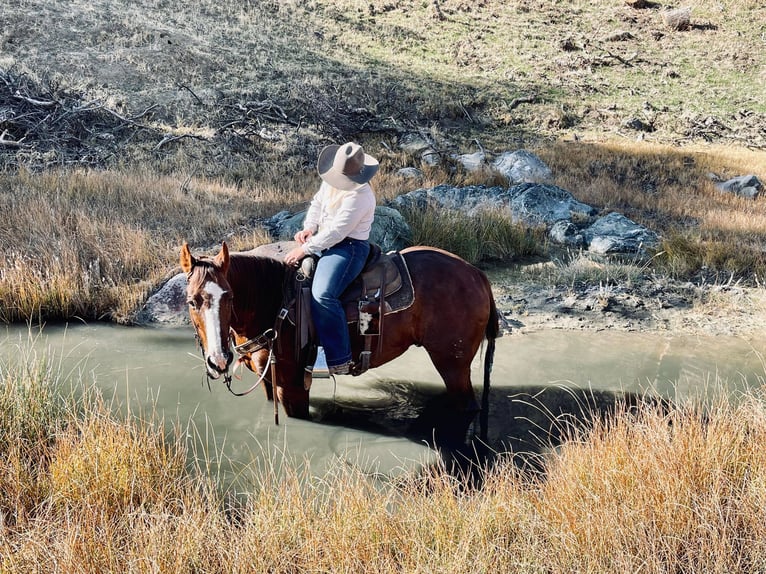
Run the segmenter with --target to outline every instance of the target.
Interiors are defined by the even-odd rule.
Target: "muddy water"
[[[414,348],[394,362],[356,378],[316,379],[312,391],[312,421],[292,420],[281,414],[279,427],[274,424],[273,404],[267,402],[260,389],[242,399],[229,394],[221,383],[212,380],[209,391],[191,328],[133,328],[104,325],[47,326],[42,332],[31,332],[27,327],[9,327],[0,332],[0,364],[34,353],[52,358],[66,378],[96,382],[108,398],[114,396],[123,407],[157,411],[169,423],[180,423],[187,431],[188,442],[205,458],[220,461],[215,466],[230,474],[242,466],[290,456],[310,463],[313,470],[320,473],[340,460],[371,473],[390,475],[432,463],[437,457],[424,443],[433,436],[433,428],[452,424],[454,416],[445,405],[442,384],[423,349]],[[531,450],[533,438],[555,433],[556,421],[568,416],[579,417],[588,405],[602,407],[613,403],[617,393],[657,394],[674,399],[725,386],[733,391],[763,384],[765,339],[677,337],[656,334],[554,331],[508,336],[498,340],[490,405],[489,438],[494,449]],[[234,384],[243,390],[256,380],[250,372]],[[481,359],[475,361],[474,380],[478,389],[481,379]]]

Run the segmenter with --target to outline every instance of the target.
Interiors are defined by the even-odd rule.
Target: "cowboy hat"
[[[317,164],[317,168],[320,176],[324,181],[337,189],[348,191],[353,191],[369,181],[377,171],[379,167],[378,161],[370,155],[365,154],[361,146],[352,142],[341,145],[328,145],[320,152]]]

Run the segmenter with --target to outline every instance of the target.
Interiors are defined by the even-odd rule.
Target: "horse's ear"
[[[214,262],[221,270],[225,274],[227,273],[229,265],[229,254],[228,247],[225,241],[223,241],[221,250],[215,258]]]
[[[187,242],[184,242],[181,249],[180,260],[180,264],[184,273],[188,274],[192,269],[196,261],[192,255],[189,246]]]

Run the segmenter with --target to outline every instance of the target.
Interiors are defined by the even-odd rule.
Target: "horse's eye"
[[[199,304],[197,300],[193,299],[189,299],[188,301],[187,299],[187,303],[192,309],[197,310],[199,309]]]

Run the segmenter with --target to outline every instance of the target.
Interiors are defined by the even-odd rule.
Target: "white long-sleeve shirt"
[[[338,190],[323,181],[318,191],[312,200],[304,220],[303,229],[314,233],[302,246],[306,254],[318,254],[348,237],[363,240],[368,240],[375,212],[376,198],[370,185],[366,184],[353,191]]]

